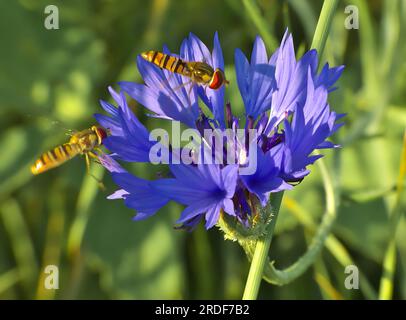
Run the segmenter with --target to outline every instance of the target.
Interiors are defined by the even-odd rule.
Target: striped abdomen
[[[165,69],[182,75],[189,76],[190,74],[189,69],[186,62],[181,59],[161,52],[155,51],[148,51],[141,54],[142,57],[149,62],[150,62],[162,69]]]
[[[78,145],[69,143],[67,143],[54,148],[49,151],[42,154],[35,162],[31,167],[31,172],[34,174],[39,174],[53,168],[58,166],[67,161],[75,156],[80,153],[80,149]]]

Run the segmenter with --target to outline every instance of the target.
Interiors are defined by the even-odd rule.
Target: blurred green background
[[[145,221],[132,222],[133,212],[121,202],[105,200],[115,189],[109,175],[104,176],[106,191],[100,190],[95,180],[86,175],[84,160],[79,157],[56,169],[35,177],[31,175],[29,167],[42,152],[67,140],[67,130],[81,130],[94,124],[92,114],[101,111],[97,100],[108,98],[107,86],[121,80],[141,81],[134,62],[137,54],[147,49],[159,49],[166,43],[172,51],[178,51],[183,38],[193,31],[211,48],[214,31],[219,31],[226,64],[226,73],[231,82],[227,95],[237,113],[243,115],[243,110],[235,79],[233,54],[236,47],[249,54],[256,34],[263,35],[270,51],[279,42],[287,26],[293,34],[298,56],[309,48],[323,1],[241,0],[216,1],[158,0],[51,1],[59,8],[59,31],[44,28],[45,8],[50,1],[2,1],[0,7],[0,299],[238,299],[242,296],[249,265],[242,249],[235,243],[224,241],[221,232],[215,228],[207,232],[201,227],[190,233],[172,228],[182,208],[172,203],[155,216]],[[397,185],[405,184],[399,170],[406,119],[406,0],[374,0],[341,1],[336,13],[322,61],[331,65],[346,64],[346,69],[329,101],[335,111],[347,113],[346,124],[334,137],[334,141],[343,145],[342,150],[325,152],[339,199],[338,218],[333,230],[336,245],[325,248],[314,266],[295,282],[282,288],[262,283],[260,294],[261,299],[362,299],[376,297],[383,272],[383,264],[389,242],[396,229],[394,276],[394,298],[406,299],[406,225],[403,218],[395,224],[391,218],[396,201],[405,203]],[[304,252],[313,230],[324,210],[324,192],[318,168],[313,166],[311,175],[291,192],[286,193],[270,254],[279,268],[289,266]],[[344,285],[346,264],[355,264],[361,271],[360,290],[347,290]],[[59,290],[44,290],[45,265],[58,265],[60,274]],[[359,7],[360,30],[344,29],[345,7],[350,4]],[[144,110],[131,101],[133,110],[149,129],[168,126],[165,122],[145,117]],[[133,165],[131,171],[142,177],[153,179],[159,169],[145,165]],[[94,163],[91,172],[100,177],[104,171]]]

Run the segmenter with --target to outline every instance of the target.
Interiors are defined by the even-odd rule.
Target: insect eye
[[[107,136],[106,131],[104,129],[100,128],[96,128],[96,132],[98,136],[99,136],[101,140],[104,140]]]
[[[224,74],[220,69],[216,69],[214,73],[210,83],[209,86],[212,89],[218,89],[225,83],[225,79]]]

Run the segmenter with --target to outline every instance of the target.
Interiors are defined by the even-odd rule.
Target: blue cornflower
[[[116,160],[132,162],[151,162],[150,151],[156,149],[157,143],[129,108],[124,93],[119,94],[109,89],[118,107],[101,100],[102,106],[109,116],[95,115],[101,126],[110,129],[111,134],[105,141],[106,148],[112,152],[111,156],[103,155],[99,160],[111,173],[113,179],[120,188],[109,199],[124,199],[126,205],[136,210],[135,220],[144,219],[154,214],[171,200],[186,205],[177,222],[186,227],[193,227],[204,218],[206,222],[206,229],[216,225],[221,212],[236,218],[244,225],[249,225],[253,214],[258,211],[252,206],[266,206],[270,193],[294,188],[292,183],[301,181],[309,172],[307,167],[322,155],[311,155],[317,149],[338,147],[327,140],[341,125],[335,122],[342,117],[331,110],[326,100],[343,70],[343,66],[331,68],[326,64],[317,74],[318,59],[316,50],[311,50],[296,60],[292,36],[286,31],[279,48],[268,58],[264,43],[260,37],[256,37],[250,60],[238,48],[235,53],[235,62],[238,87],[246,110],[245,119],[237,119],[232,112],[232,106],[224,101],[224,85],[216,91],[190,82],[190,78],[164,70],[140,57],[137,58],[137,66],[145,83],[119,82],[121,90],[149,110],[150,116],[180,122],[203,135],[208,129],[217,133],[208,139],[204,136],[201,142],[182,150],[162,141],[158,143],[161,154],[169,153],[171,161],[169,165],[170,175],[150,181],[136,177],[121,167]],[[224,69],[224,62],[219,39],[216,32],[212,54],[201,40],[192,34],[182,42],[179,57],[186,61],[202,61],[214,68]],[[207,146],[225,155],[230,150],[234,162],[230,163],[228,156],[218,160],[218,154],[202,150]],[[226,140],[226,145],[221,144],[216,136],[230,132],[234,135],[232,140]],[[175,162],[185,150],[192,162]],[[203,112],[201,101],[211,110],[212,117]],[[207,157],[213,161],[209,162],[197,161]],[[237,139],[241,130],[244,140]],[[240,122],[246,123],[240,130]],[[163,53],[170,53],[165,47]]]

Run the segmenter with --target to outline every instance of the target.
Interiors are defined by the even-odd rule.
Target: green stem
[[[5,292],[11,288],[16,284],[17,284],[21,277],[19,270],[16,268],[13,269],[8,271],[1,274],[0,277],[0,296]],[[4,297],[1,298],[4,299]]]
[[[386,251],[383,264],[383,270],[382,275],[380,280],[379,297],[380,300],[391,300],[393,296],[393,292],[394,286],[393,282],[394,278],[396,262],[396,243],[395,239],[391,239]]]
[[[403,213],[404,213],[402,201],[402,196],[404,192],[404,185],[406,177],[406,131],[404,132],[403,147],[397,185],[397,191],[396,202],[390,216],[390,235],[391,235],[384,259],[383,264],[383,270],[380,282],[379,299],[384,300],[392,299],[394,286],[394,277],[396,266],[396,255],[397,251],[396,246],[396,234],[402,218]]]
[[[264,275],[265,279],[269,282],[279,285],[287,284],[303,274],[314,261],[323,247],[326,239],[329,234],[336,215],[336,210],[334,190],[331,178],[325,165],[324,164],[323,159],[319,159],[318,163],[321,169],[326,193],[326,211],[321,224],[313,240],[306,253],[300,258],[290,267],[282,271],[278,270],[273,267],[273,263],[269,264]],[[338,0],[325,0],[322,8],[313,39],[311,47],[317,50],[320,61],[322,56],[334,14],[336,8],[338,4]]]
[[[273,235],[273,234],[283,195],[283,192],[279,192],[274,195],[270,200],[271,206],[271,213],[272,219],[268,227],[266,235],[258,240],[256,244],[255,250],[249,272],[243,296],[243,300],[253,300],[257,298],[258,293],[263,274],[264,269],[265,265],[268,260],[268,253]]]
[[[252,261],[243,297],[243,300],[256,299],[258,294],[260,283],[263,275],[266,279],[270,271],[270,282],[278,284],[284,284],[289,282],[301,275],[314,261],[321,250],[335,220],[336,208],[335,203],[334,188],[327,170],[321,158],[318,161],[321,168],[324,180],[324,185],[326,190],[327,208],[321,225],[307,252],[295,263],[291,267],[284,271],[280,271],[275,269],[272,264],[268,264],[268,253],[283,193],[276,194],[275,202],[271,202],[273,205],[272,209],[275,215],[271,222],[267,233],[255,243],[242,243],[248,257],[252,256]],[[320,60],[322,56],[338,0],[325,0],[320,15],[316,28],[311,47],[317,50]],[[252,3],[247,0],[243,3],[246,5]],[[264,270],[266,265],[268,274],[264,274]],[[255,249],[252,248],[255,244]]]
[[[314,262],[324,245],[327,237],[330,233],[331,229],[336,217],[336,203],[332,181],[326,166],[325,165],[323,159],[319,159],[318,164],[321,170],[326,194],[326,210],[321,223],[306,253],[293,264],[284,270],[277,270],[273,265],[273,263],[268,264],[265,270],[264,275],[265,280],[273,284],[280,285],[288,284],[303,274]]]
[[[81,283],[81,278],[83,274],[84,262],[83,256],[81,252],[82,243],[91,213],[91,207],[95,200],[101,185],[99,182],[94,179],[101,179],[104,172],[104,167],[100,165],[92,166],[92,172],[90,172],[84,177],[80,193],[79,194],[76,206],[76,216],[71,226],[68,234],[67,247],[68,258],[70,259],[72,265],[71,268],[71,272],[69,282],[69,287],[65,291],[65,295],[64,299],[72,299],[76,297]]]
[[[78,199],[76,207],[76,216],[69,231],[68,238],[67,247],[68,255],[72,257],[80,252],[80,249],[84,235],[90,215],[90,209],[95,199],[100,188],[100,184],[96,181],[94,177],[101,178],[104,173],[104,167],[96,165],[93,171],[93,175],[87,174],[84,178],[80,193]]]
[[[259,31],[265,42],[270,48],[273,52],[277,47],[277,42],[270,32],[269,33],[268,25],[267,21],[263,18],[258,7],[255,2],[256,1],[250,0],[243,0],[242,2],[246,10],[246,11]]]
[[[306,38],[310,41],[313,35],[313,31],[315,30],[317,17],[316,16],[311,2],[300,0],[288,0],[289,7],[290,6],[298,17],[306,35]]]
[[[305,254],[299,258],[296,262],[289,267],[283,270],[278,270],[273,266],[273,262],[269,263],[268,258],[263,271],[263,276],[266,281],[272,284],[279,285],[285,285],[291,282],[300,276],[314,263],[325,243],[336,217],[336,203],[334,189],[331,177],[326,166],[325,165],[323,159],[319,159],[318,162],[322,175],[326,196],[326,209],[321,224],[318,229],[315,236]],[[243,244],[243,246],[249,259],[255,255],[253,244],[249,243]]]
[[[31,293],[35,285],[36,276],[39,272],[38,263],[36,259],[35,251],[26,220],[19,204],[14,198],[9,198],[0,206],[0,218],[2,221],[6,232],[9,234],[10,238],[11,248],[16,261],[19,279],[21,280],[23,289],[27,296]]]
[[[284,200],[284,205],[288,208],[288,212],[294,216],[304,227],[306,231],[313,235],[316,233],[317,226],[312,217],[310,213],[302,207],[301,207],[292,199],[286,196]],[[350,265],[355,265],[354,261],[342,243],[333,234],[329,234],[325,241],[325,245],[328,250],[343,267]],[[373,300],[377,299],[377,294],[367,278],[360,269],[359,275],[361,283],[364,284],[359,288],[363,293],[367,299]]]
[[[338,0],[325,0],[323,4],[312,42],[311,48],[317,50],[320,61],[321,60],[324,49],[327,39],[332,22],[334,13],[336,8],[338,4]]]

